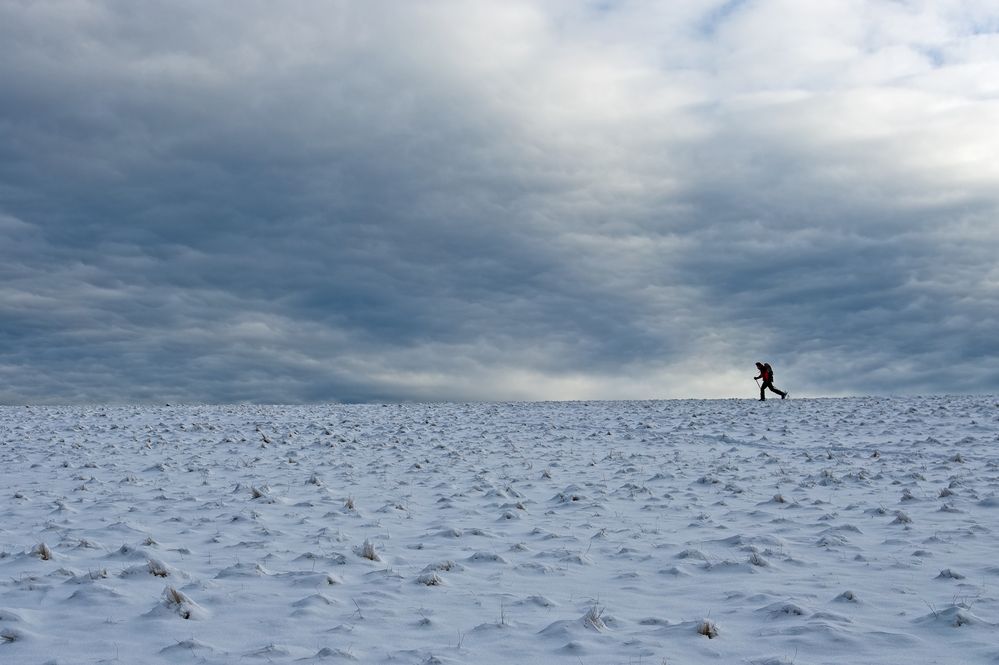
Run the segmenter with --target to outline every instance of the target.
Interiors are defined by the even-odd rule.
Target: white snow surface
[[[999,663],[999,404],[994,397],[968,397],[468,404],[0,408],[0,663],[497,663],[648,664]]]

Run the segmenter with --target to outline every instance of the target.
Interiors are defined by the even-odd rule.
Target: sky
[[[754,397],[755,361],[772,363],[777,385],[797,396],[999,393],[999,7],[991,0],[602,0],[263,1],[0,0],[0,403],[438,401]]]

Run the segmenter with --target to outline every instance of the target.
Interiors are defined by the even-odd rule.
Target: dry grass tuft
[[[169,586],[165,590],[164,595],[168,605],[183,605],[191,602],[189,598],[184,593],[179,591],[175,587]]]
[[[148,562],[148,569],[151,574],[158,577],[168,577],[170,573],[166,565],[162,562],[155,559],[150,559]]]
[[[716,624],[708,619],[704,619],[699,626],[697,630],[698,634],[705,636],[711,639],[718,638],[719,632]]]
[[[424,573],[417,578],[417,581],[421,584],[428,586],[442,586],[445,584],[443,579],[435,573]]]
[[[199,606],[182,592],[169,585],[164,591],[165,605],[175,611],[182,619],[189,620],[194,618],[195,611],[200,610]]]
[[[46,561],[53,559],[54,555],[50,548],[43,542],[41,542],[32,550],[32,554],[36,555],[41,559]]]
[[[360,556],[371,561],[381,561],[380,557],[375,549],[374,544],[367,540],[365,540],[360,551]]]
[[[594,604],[583,617],[583,623],[588,627],[599,632],[605,631],[608,628],[602,618],[604,609]]]
[[[913,522],[912,518],[903,511],[896,511],[896,518],[892,522],[892,524],[908,524]]]

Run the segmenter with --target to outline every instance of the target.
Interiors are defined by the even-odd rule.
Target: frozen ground
[[[463,663],[680,664],[685,663],[850,664],[999,663],[999,406],[995,397],[506,404],[277,407],[0,408],[0,663]]]

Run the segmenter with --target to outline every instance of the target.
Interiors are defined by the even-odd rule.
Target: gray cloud
[[[999,390],[996,330],[999,179],[997,16],[987,3],[957,2],[919,8],[902,3],[670,2],[552,2],[245,3],[9,2],[0,12],[0,401],[269,401],[745,396],[756,359],[773,361],[781,384],[799,394],[975,392]]]

